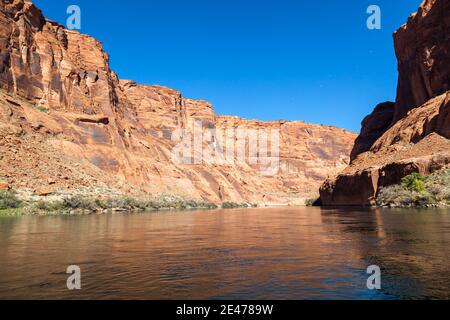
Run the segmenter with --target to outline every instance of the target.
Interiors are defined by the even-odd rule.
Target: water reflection
[[[83,299],[223,299],[342,299],[449,298],[450,268],[450,211],[378,210],[357,210],[353,209],[325,210],[317,208],[276,208],[185,212],[170,212],[133,215],[117,215],[70,217],[38,217],[0,218],[0,298]],[[82,268],[82,290],[74,293],[66,289],[66,267],[75,264]],[[382,291],[371,291],[366,288],[366,268],[374,263],[382,268]]]

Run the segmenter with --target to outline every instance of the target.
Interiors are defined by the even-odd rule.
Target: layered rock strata
[[[351,147],[356,136],[351,132],[336,128],[297,122],[276,121],[266,122],[216,115],[211,103],[184,98],[179,91],[155,85],[147,86],[120,79],[110,68],[108,55],[103,51],[101,43],[89,36],[68,30],[54,22],[47,20],[31,2],[20,0],[1,0],[0,7],[0,176],[3,185],[15,189],[28,189],[43,195],[58,192],[71,192],[81,187],[112,188],[122,193],[159,194],[168,193],[215,203],[228,201],[270,204],[284,204],[315,196],[320,185],[326,177],[340,171],[348,164]],[[205,161],[203,156],[191,151],[191,157],[201,161],[174,161],[174,149],[181,143],[174,138],[175,133],[191,132],[197,122],[205,133],[243,130],[247,132],[277,132],[279,145],[277,170],[270,175],[262,173],[262,163],[249,161],[249,141],[244,148],[248,160],[221,163]],[[201,152],[218,141],[200,141]]]

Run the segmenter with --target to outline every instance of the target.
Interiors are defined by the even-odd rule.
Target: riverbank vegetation
[[[13,191],[9,190],[4,190],[0,191],[0,210],[13,209],[19,208],[21,206],[21,202],[16,195],[17,194]]]
[[[80,195],[67,195],[55,198],[41,198],[37,200],[29,199],[25,200],[18,197],[16,192],[11,190],[0,191],[0,215],[61,215],[117,212],[138,212],[168,210],[214,209],[218,207],[213,204],[196,200],[182,198],[177,196],[169,195],[162,195],[151,198],[124,196],[119,195],[115,196],[99,197]]]
[[[312,198],[305,200],[305,206],[310,207],[319,207],[321,206],[321,202],[320,198]]]
[[[224,202],[221,207],[224,209],[229,209],[244,208],[248,208],[257,207],[257,205],[256,204],[246,203],[240,203],[228,202]]]
[[[421,208],[434,207],[450,207],[450,168],[448,168],[427,176],[423,176],[417,173],[409,175],[403,178],[401,184],[383,188],[379,193],[377,197],[377,205],[384,207],[397,207],[406,208],[417,207]]]

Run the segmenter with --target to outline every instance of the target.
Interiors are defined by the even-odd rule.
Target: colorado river
[[[40,217],[0,217],[0,299],[16,298],[21,299],[385,299],[450,298],[450,210],[380,210],[297,208],[270,208],[158,213]],[[82,290],[68,291],[66,268],[71,265],[80,266]],[[366,283],[368,276],[366,270],[372,264],[381,268],[381,290],[368,290]]]

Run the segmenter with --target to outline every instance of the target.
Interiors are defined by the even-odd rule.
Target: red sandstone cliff
[[[450,163],[450,12],[450,2],[446,0],[425,0],[417,12],[409,17],[408,22],[394,34],[395,46],[398,63],[399,78],[396,102],[380,104],[363,122],[361,133],[356,140],[351,156],[352,164],[337,176],[326,181],[320,190],[322,202],[326,205],[374,205],[376,196],[382,187],[399,183],[402,177],[415,172],[423,174],[431,173]]]
[[[59,24],[46,20],[39,9],[29,2],[21,0],[0,0],[0,177],[3,187],[35,191],[39,194],[50,194],[56,192],[72,192],[83,187],[105,190],[113,189],[123,193],[141,193],[148,194],[169,193],[218,203],[226,201],[268,203],[286,203],[315,195],[319,186],[326,177],[343,169],[348,163],[348,155],[355,137],[354,133],[331,127],[284,121],[264,122],[216,115],[210,103],[184,98],[178,91],[158,86],[139,85],[131,81],[120,80],[110,68],[107,55],[98,41],[91,37],[67,30]],[[277,129],[280,134],[280,170],[273,176],[261,175],[261,164],[236,163],[220,164],[211,163],[183,164],[173,162],[171,158],[175,143],[171,139],[172,133],[189,127],[197,120],[201,120],[203,129]]]

